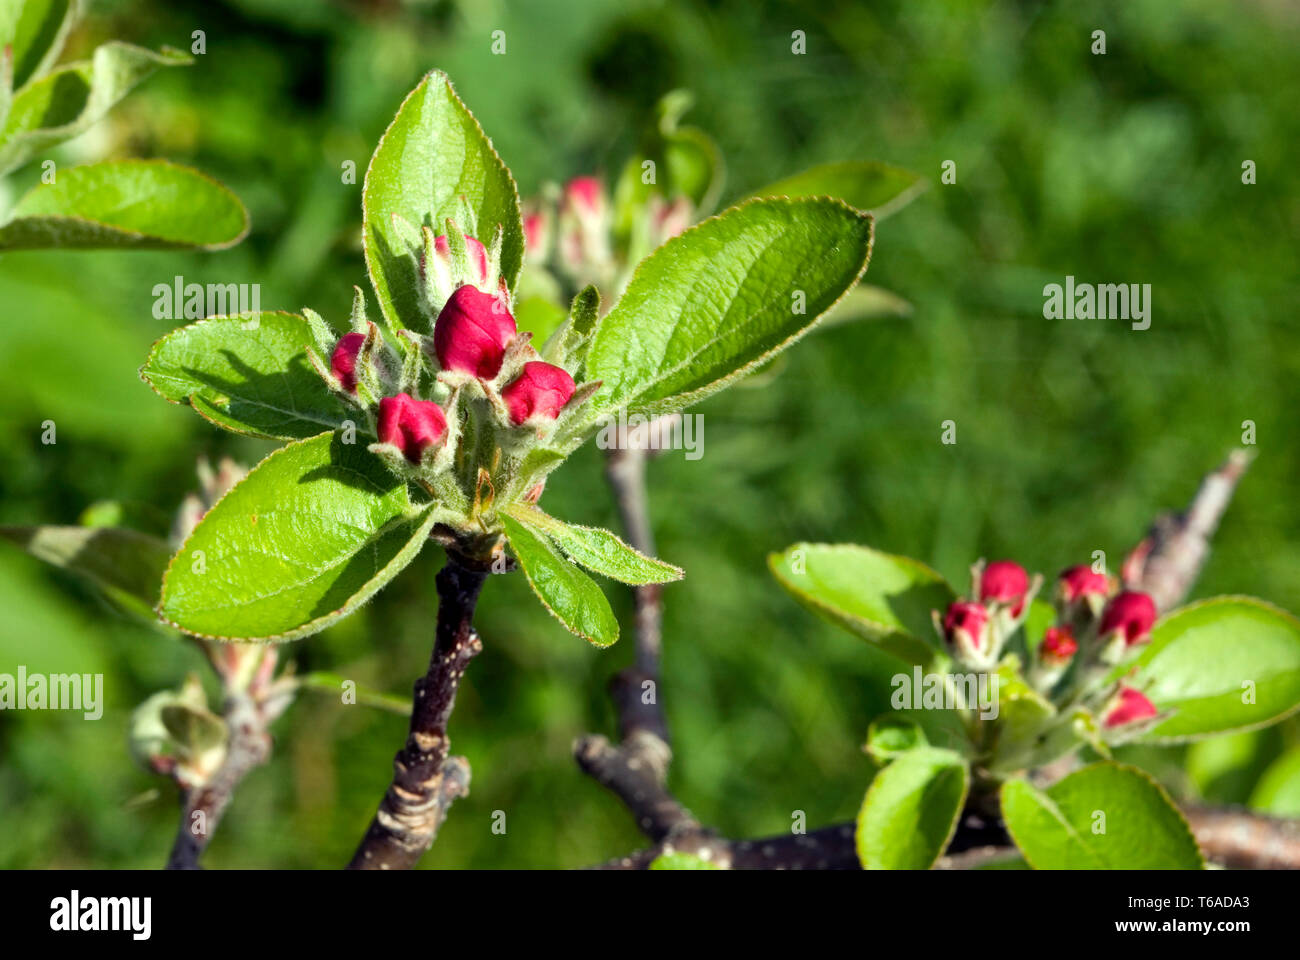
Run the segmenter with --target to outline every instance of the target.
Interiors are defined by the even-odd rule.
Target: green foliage
[[[1162,619],[1153,631],[1151,642],[1136,661],[1136,683],[1148,682],[1147,694],[1158,707],[1172,711],[1172,715],[1145,736],[1153,742],[1175,743],[1238,730],[1267,726],[1300,709],[1300,621],[1285,611],[1248,597],[1222,597],[1187,606]]]
[[[1198,869],[1205,865],[1190,830],[1166,792],[1149,775],[1133,767],[1099,762],[1072,773],[1042,792],[1023,780],[1010,780],[1002,789],[1002,812],[1011,835],[1031,866],[1040,869]]]
[[[338,434],[326,434],[290,444],[265,459],[208,513],[178,551],[167,572],[158,613],[169,623],[191,634],[222,640],[291,640],[318,631],[355,610],[410,562],[423,544],[438,515],[433,506],[412,504],[406,486],[361,446],[343,443]]]
[[[429,226],[435,234],[445,233],[444,222],[448,217],[463,221],[466,209],[477,222],[459,222],[460,228],[489,245],[496,229],[503,229],[501,273],[513,290],[522,263],[523,235],[517,190],[513,177],[444,74],[434,70],[407,97],[376,149],[366,174],[364,198],[365,256],[382,312],[393,328],[427,329],[432,319],[422,313],[416,278],[410,269],[408,242],[395,216],[416,227]]]
[[[970,774],[964,758],[955,752],[922,746],[902,753],[876,776],[867,792],[858,816],[856,838],[859,859],[865,869],[928,869],[939,858],[955,831],[969,787]]]
[[[551,541],[571,560],[594,572],[626,584],[639,585],[668,582],[681,579],[684,573],[681,569],[640,553],[607,530],[564,523],[531,506],[516,504],[507,510],[510,516]]]
[[[953,591],[939,574],[917,561],[850,544],[815,544],[801,543],[769,556],[769,566],[780,584],[803,604],[826,619],[877,645],[908,663],[925,665],[933,660],[937,649],[927,640],[934,636],[930,611],[944,608],[954,598]]]
[[[648,869],[653,870],[714,870],[719,869],[718,865],[693,854],[677,852],[668,854],[662,854],[653,860]]]
[[[228,189],[195,170],[161,161],[121,161],[94,164],[62,170],[53,183],[36,185],[13,209],[11,219],[0,225],[0,251],[54,247],[74,248],[221,249],[242,241],[248,229],[248,215],[242,204]]]
[[[600,324],[587,359],[588,375],[603,382],[594,409],[649,414],[676,411],[722,389],[803,335],[845,292],[865,269],[871,248],[872,220],[834,200],[756,200],[700,224],[660,248],[640,265],[626,292]]]
[[[504,514],[501,519],[511,548],[535,594],[549,612],[573,633],[598,646],[607,646],[618,640],[619,630],[618,623],[600,587],[559,553],[541,530],[518,519],[512,514]]]
[[[924,180],[913,172],[878,162],[846,162],[821,165],[770,184],[752,193],[750,197],[791,197],[824,196],[840,198],[855,208],[871,213],[877,220],[885,218],[907,204],[926,187]]]
[[[313,341],[308,321],[300,315],[282,312],[260,312],[205,319],[172,332],[156,343],[139,374],[163,398],[174,403],[188,403],[204,418],[225,429],[252,436],[283,440],[304,439],[341,426],[350,416],[362,432],[370,430],[364,419],[346,410],[335,396],[323,390],[320,378],[308,363],[304,348]]]

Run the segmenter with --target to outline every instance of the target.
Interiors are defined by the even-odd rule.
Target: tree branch
[[[1205,476],[1192,501],[1184,511],[1164,514],[1157,518],[1145,537],[1130,553],[1124,562],[1121,575],[1126,589],[1149,593],[1160,611],[1166,611],[1178,606],[1188,595],[1209,553],[1209,542],[1229,504],[1238,482],[1250,463],[1251,456],[1243,449],[1232,452],[1222,466]]]
[[[249,772],[269,760],[272,741],[267,729],[273,717],[267,716],[253,695],[246,691],[229,691],[223,713],[229,732],[226,756],[220,767],[207,782],[184,792],[180,822],[166,868],[170,870],[200,870],[199,860],[205,851],[240,783]]]
[[[410,869],[431,846],[453,800],[468,793],[470,769],[465,758],[448,756],[449,742],[446,731],[460,681],[469,663],[482,649],[481,639],[472,625],[477,600],[490,568],[448,547],[446,563],[435,579],[439,601],[435,643],[426,675],[415,683],[414,704],[407,742],[394,758],[394,776],[366,833],[347,868],[352,869]]]

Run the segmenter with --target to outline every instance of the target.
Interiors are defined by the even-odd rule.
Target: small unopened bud
[[[1078,645],[1069,626],[1057,627],[1053,626],[1047,629],[1043,640],[1038,649],[1039,657],[1044,666],[1051,668],[1058,668],[1067,666],[1078,650]]]
[[[424,450],[441,442],[448,432],[447,422],[443,410],[434,402],[417,400],[404,393],[380,399],[377,429],[380,442],[392,445],[400,450],[410,463],[419,464]]]
[[[1058,595],[1067,603],[1073,603],[1090,596],[1099,596],[1104,597],[1109,594],[1110,586],[1108,577],[1104,574],[1096,573],[1089,565],[1078,565],[1063,571],[1058,578]]]
[[[355,394],[357,385],[356,376],[356,369],[358,357],[367,337],[359,332],[352,332],[345,335],[340,339],[331,356],[330,368],[332,373],[340,382],[345,391]]]
[[[988,659],[990,640],[989,613],[982,604],[956,600],[949,606],[942,622],[943,634],[948,645],[962,662],[979,663]]]
[[[598,216],[604,214],[605,200],[601,182],[597,177],[581,176],[569,180],[564,189],[563,205],[581,216]]]
[[[1103,711],[1103,723],[1106,728],[1120,727],[1146,720],[1158,714],[1158,709],[1142,692],[1132,687],[1122,685]]]
[[[541,262],[545,260],[549,251],[552,226],[550,214],[542,211],[524,213],[523,221],[526,257],[531,261]]]
[[[983,603],[998,603],[1009,607],[1013,617],[1018,617],[1023,609],[1029,585],[1028,575],[1021,565],[1009,560],[995,562],[984,568],[979,587],[980,599]]]
[[[542,361],[533,361],[525,364],[519,377],[502,390],[501,395],[506,405],[511,422],[518,426],[529,420],[554,420],[573,395],[576,386],[569,373],[562,368]]]
[[[484,245],[477,239],[467,235],[464,239],[471,268],[475,273],[478,284],[485,284],[488,276],[488,253]],[[451,262],[451,255],[449,241],[447,235],[438,235],[434,241],[435,254],[447,263]]]
[[[471,285],[463,285],[454,292],[438,316],[434,331],[434,347],[437,358],[443,370],[460,372],[485,379],[494,378],[500,370],[505,351],[517,332],[515,319],[498,295],[486,293]]]
[[[1157,617],[1156,607],[1151,597],[1147,593],[1124,591],[1113,598],[1103,612],[1098,632],[1104,641],[1122,636],[1125,647],[1130,647],[1149,641],[1151,628]]]

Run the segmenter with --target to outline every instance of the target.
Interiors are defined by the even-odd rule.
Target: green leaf
[[[0,250],[49,248],[223,249],[241,241],[248,231],[248,214],[240,200],[223,185],[192,169],[162,161],[130,160],[92,164],[58,171],[55,183],[37,185],[18,202],[9,221],[0,226]]]
[[[392,327],[423,326],[419,291],[411,250],[391,218],[394,213],[415,226],[431,226],[440,235],[445,218],[458,218],[464,201],[477,218],[477,237],[489,248],[498,225],[505,227],[500,270],[513,291],[522,265],[524,242],[516,183],[469,110],[457,96],[444,73],[433,71],[409,94],[375,150],[366,175],[363,196],[365,257],[382,311]],[[473,225],[457,222],[468,233]]]
[[[640,553],[608,530],[569,524],[552,517],[537,507],[523,503],[515,503],[504,511],[535,534],[550,540],[571,560],[594,572],[626,584],[637,585],[668,582],[682,579],[684,571],[680,568]]]
[[[76,5],[72,0],[0,0],[0,50],[11,45],[13,60],[13,85],[16,90],[32,79],[41,76],[57,58],[77,14]]]
[[[27,85],[15,93],[4,126],[0,131],[0,174],[19,167],[37,153],[80,134],[104,116],[112,106],[135,86],[161,67],[187,65],[192,59],[171,49],[158,53],[128,44],[111,42],[96,48],[91,61],[68,64]]]
[[[873,720],[869,726],[866,743],[864,749],[872,759],[881,764],[887,763],[905,752],[927,746],[928,742],[923,729],[917,721],[903,717],[884,715]]]
[[[852,289],[818,326],[819,331],[861,321],[909,316],[913,309],[911,303],[902,297],[881,287],[860,283]]]
[[[539,349],[558,330],[565,324],[568,318],[566,312],[559,306],[548,299],[536,295],[517,301],[515,311],[518,331],[532,333],[532,344]]]
[[[1300,620],[1283,610],[1250,597],[1220,597],[1193,604],[1170,613],[1154,626],[1151,642],[1133,663],[1124,665],[1120,673],[1137,668],[1136,676],[1128,682],[1139,685],[1160,710],[1174,710],[1174,714],[1141,738],[1149,742],[1174,743],[1232,731],[1265,727],[1300,709]]]
[[[926,183],[919,175],[904,169],[877,162],[846,162],[821,165],[770,184],[752,193],[748,197],[791,197],[824,196],[839,198],[857,209],[870,212],[878,219],[883,219],[907,204],[925,189]]]
[[[617,641],[619,629],[617,621],[601,588],[573,564],[561,556],[545,538],[504,512],[500,517],[511,547],[532,588],[548,611],[573,633],[599,646],[607,646]]]
[[[1275,760],[1263,773],[1249,800],[1251,809],[1279,817],[1300,817],[1300,747],[1293,747]]]
[[[823,199],[752,201],[696,226],[667,243],[640,264],[624,295],[599,324],[586,362],[587,376],[604,384],[592,401],[594,412],[627,409],[649,415],[677,411],[724,388],[797,340],[851,288],[865,268],[871,250],[872,220],[838,201]]]
[[[934,635],[931,610],[943,611],[956,597],[941,575],[917,561],[850,544],[822,544],[800,543],[769,556],[769,565],[778,582],[803,604],[826,619],[877,645],[910,664],[926,665],[934,658],[937,648],[924,640]]]
[[[161,721],[168,734],[189,754],[196,755],[224,745],[227,737],[227,728],[225,722],[207,709],[174,703],[162,707],[160,714]]]
[[[90,579],[119,598],[118,593],[134,599],[133,609],[148,609],[156,603],[164,573],[171,555],[168,545],[160,539],[125,528],[113,527],[55,526],[0,526],[0,536],[13,542],[37,558]]]
[[[292,640],[315,633],[353,612],[405,567],[419,552],[440,513],[434,507],[411,504],[407,486],[361,444],[344,444],[338,434],[325,434],[285,446],[267,457],[205,515],[168,567],[159,612],[164,620],[191,634],[223,640]]]
[[[207,319],[176,330],[156,342],[139,375],[169,402],[190,404],[202,417],[230,431],[255,436],[286,440],[307,438],[354,420],[362,433],[367,429],[364,416],[340,402],[306,360],[305,347],[313,341],[307,320],[299,315],[282,312],[249,313]]]
[[[717,864],[692,854],[677,852],[662,854],[655,858],[647,868],[651,870],[714,870],[721,869]]]
[[[1135,767],[1103,762],[1091,765],[1069,775],[1042,792],[1022,779],[1009,780],[1002,788],[1001,805],[1008,831],[1030,865],[1037,869],[1202,869],[1205,863],[1186,822],[1165,791],[1149,775]]]
[[[876,776],[867,792],[857,820],[856,841],[859,859],[865,869],[929,869],[942,854],[955,832],[969,787],[969,771],[964,759],[956,752],[928,747],[921,747],[903,753]]]

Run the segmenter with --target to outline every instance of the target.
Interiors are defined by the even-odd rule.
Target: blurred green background
[[[1300,9],[1282,2],[928,3],[582,0],[575,2],[325,2],[321,0],[99,0],[71,42],[69,56],[110,38],[189,49],[192,30],[205,30],[207,53],[150,79],[92,132],[54,155],[62,161],[161,155],[199,167],[231,185],[252,211],[251,237],[226,253],[21,253],[0,260],[0,523],[72,523],[91,501],[121,499],[141,526],[164,533],[202,453],[256,461],[274,446],[217,432],[188,410],[163,403],[135,375],[151,343],[174,325],[151,316],[156,282],[259,282],[263,309],[312,307],[341,321],[365,272],[357,243],[361,186],[340,183],[345,160],[361,170],[401,99],[428,68],[446,69],[529,196],[546,180],[619,169],[664,91],[685,86],[698,98],[686,121],[712,132],[728,161],[728,198],[818,162],[874,158],[916,169],[932,189],[880,227],[868,277],[914,303],[911,317],[834,327],[797,346],[780,375],[706,401],[703,459],[668,453],[649,468],[660,555],[689,571],[666,595],[664,702],[675,739],[674,789],[702,820],[735,837],[786,831],[797,809],[815,826],[854,816],[872,768],[859,748],[875,707],[859,694],[874,652],[798,608],[768,577],[764,555],[798,540],[856,541],[927,560],[958,583],[975,557],[1012,557],[1049,575],[1104,548],[1114,566],[1158,510],[1181,506],[1254,420],[1259,454],[1225,521],[1196,595],[1245,592],[1300,610],[1300,477],[1296,147],[1300,142]],[[97,723],[55,712],[0,714],[0,867],[159,867],[178,817],[170,787],[130,764],[125,720],[136,703],[202,665],[195,650],[113,611],[91,588],[4,545],[0,552],[0,672],[104,672],[107,708]],[[548,619],[518,576],[490,581],[480,612],[486,649],[466,678],[450,734],[475,771],[471,796],[456,804],[426,867],[578,867],[642,845],[626,812],[570,760],[573,737],[613,729],[605,682],[631,659],[629,596],[610,588],[626,638],[602,653]],[[245,782],[205,861],[211,867],[336,867],[346,862],[387,783],[405,718],[306,693],[277,724],[275,759]],[[305,670],[333,669],[368,686],[405,695],[428,659],[438,550],[430,550],[358,616],[285,651]],[[1142,757],[1181,797],[1266,804],[1265,768],[1296,761],[1295,721],[1269,731]],[[1072,273],[1079,281],[1151,283],[1152,328],[1133,333],[1123,321],[1045,321],[1041,288]],[[597,450],[585,449],[549,483],[548,509],[575,522],[616,525]],[[506,31],[507,55],[490,54],[492,30]],[[957,445],[939,443],[945,419],[957,421]],[[791,31],[806,31],[807,54],[791,55]],[[1095,29],[1107,31],[1107,54],[1089,53]],[[56,421],[57,444],[41,445],[41,422]],[[938,183],[943,161],[956,161],[957,183]],[[1241,184],[1242,161],[1257,163],[1258,184]],[[506,834],[491,832],[494,810],[507,812]],[[34,176],[14,176],[5,203]]]

